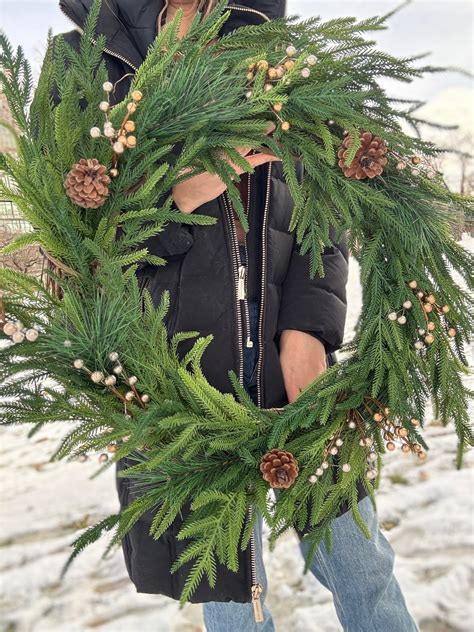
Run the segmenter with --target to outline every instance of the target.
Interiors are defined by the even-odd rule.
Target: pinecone
[[[275,448],[268,452],[262,457],[260,467],[264,479],[269,483],[272,488],[288,488],[293,484],[298,474],[299,470],[297,462],[293,455],[289,452]]]
[[[104,204],[109,193],[108,185],[111,181],[110,177],[106,174],[107,168],[96,159],[92,159],[82,159],[71,168],[65,180],[64,184],[68,197],[77,205],[84,208],[98,208]]]
[[[383,168],[388,162],[386,155],[388,149],[383,139],[374,135],[370,132],[364,132],[358,135],[362,143],[355,156],[351,164],[347,166],[344,161],[352,138],[350,134],[346,136],[341,147],[338,152],[339,164],[346,177],[352,177],[361,180],[367,177],[372,178],[379,175],[383,172]]]

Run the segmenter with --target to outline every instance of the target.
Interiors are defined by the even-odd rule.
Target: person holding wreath
[[[164,290],[169,290],[171,302],[165,323],[170,336],[177,331],[198,331],[203,335],[213,334],[214,340],[202,358],[202,368],[210,384],[224,393],[233,391],[227,372],[233,369],[257,406],[276,409],[294,401],[302,390],[337,360],[335,353],[342,344],[347,309],[348,249],[346,236],[323,251],[325,277],[308,278],[309,255],[302,255],[288,227],[293,207],[280,160],[269,151],[251,152],[243,146],[239,151],[254,170],[249,175],[236,168],[242,200],[250,224],[247,234],[238,220],[221,178],[204,172],[173,187],[174,207],[184,213],[198,212],[219,219],[210,226],[168,223],[162,231],[139,246],[166,260],[166,267],[141,264],[136,272],[142,293],[146,288],[157,306]],[[368,541],[360,531],[346,507],[334,521],[332,552],[321,543],[311,566],[311,573],[332,592],[336,610],[343,629],[350,632],[410,632],[417,630],[393,573],[394,552],[378,527],[376,514],[361,484],[359,492],[359,509],[370,529],[372,538]],[[183,14],[179,35],[184,37],[198,11],[204,20],[215,5],[215,0],[103,0],[96,32],[107,38],[103,56],[114,90],[111,103],[118,103],[127,96],[131,78],[144,59],[154,38],[179,9]],[[262,519],[260,515],[250,547],[239,553],[239,570],[236,574],[219,564],[215,589],[201,583],[191,600],[203,603],[206,629],[211,632],[263,630],[269,632],[275,628],[266,604],[267,580],[262,560]],[[186,545],[175,537],[183,520],[176,520],[158,541],[149,535],[153,512],[146,512],[123,538],[123,550],[128,573],[138,592],[162,594],[178,599],[187,574],[185,566],[172,575],[169,569]],[[230,15],[219,36],[242,26],[255,25],[285,15],[285,0],[244,0],[239,4],[229,3]],[[76,49],[92,0],[60,0],[61,11],[74,22],[74,29],[63,36]],[[115,478],[121,506],[125,508],[133,496],[125,479]],[[180,353],[184,355],[192,344],[187,340],[180,342]],[[117,473],[128,466],[126,457],[117,462]],[[301,553],[306,554],[306,541],[300,540]]]

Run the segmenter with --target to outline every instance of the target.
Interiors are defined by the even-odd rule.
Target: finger
[[[192,168],[190,167],[184,167],[186,168],[182,168],[178,173],[178,176],[183,176],[192,171]]]
[[[270,135],[276,128],[276,127],[275,123],[271,122],[270,121],[266,130],[265,135]],[[246,147],[242,147],[240,148],[236,148],[237,151],[243,156],[247,156],[248,154],[251,150],[251,148]]]
[[[252,168],[259,166],[268,162],[279,161],[281,159],[273,154],[263,153],[264,152],[244,157]],[[237,174],[241,175],[244,171],[241,167],[234,164],[235,163],[230,163],[234,170]]]
[[[271,134],[276,128],[276,124],[272,122],[269,122],[269,125],[267,129],[266,134],[267,135]]]
[[[247,156],[251,150],[251,148],[249,147],[237,147],[236,150],[239,154],[243,156]]]
[[[276,155],[273,150],[268,147],[265,145],[261,145],[255,150],[256,154],[260,153],[276,156]]]
[[[263,164],[276,161],[281,161],[281,159],[273,154],[267,153],[262,152],[248,156],[246,159],[250,164],[254,168]]]

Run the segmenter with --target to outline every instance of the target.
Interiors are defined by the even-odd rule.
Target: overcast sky
[[[402,56],[431,52],[430,56],[422,62],[435,65],[454,66],[473,70],[473,2],[464,0],[414,0],[414,2],[390,20],[390,29],[372,34],[380,47],[389,52]],[[70,24],[58,9],[58,0],[0,0],[0,26],[7,34],[15,45],[22,44],[35,69],[39,67],[48,28],[52,26],[54,33],[71,29]],[[347,15],[363,17],[385,13],[399,4],[398,0],[321,1],[317,0],[288,0],[288,13],[304,15],[318,14],[324,19]],[[455,72],[430,75],[409,85],[397,84],[393,90],[403,90],[403,97],[432,99],[448,88],[472,88],[471,81]]]

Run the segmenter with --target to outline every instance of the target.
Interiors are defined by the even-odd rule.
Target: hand
[[[327,369],[325,346],[320,340],[305,332],[287,329],[282,331],[279,342],[280,350],[279,356],[287,395],[289,403],[295,401],[302,390]]]
[[[212,175],[205,171],[178,184],[173,187],[173,194],[174,202],[181,212],[187,213],[191,213],[203,204],[216,198],[224,192],[227,187],[218,175]],[[246,158],[247,162],[254,168],[265,163],[274,161],[281,160],[268,150],[268,152],[262,152],[247,156],[251,148],[245,147],[236,149],[242,156]],[[229,161],[229,163],[238,174],[242,174],[244,170]],[[267,132],[269,135],[276,127],[272,123]]]

